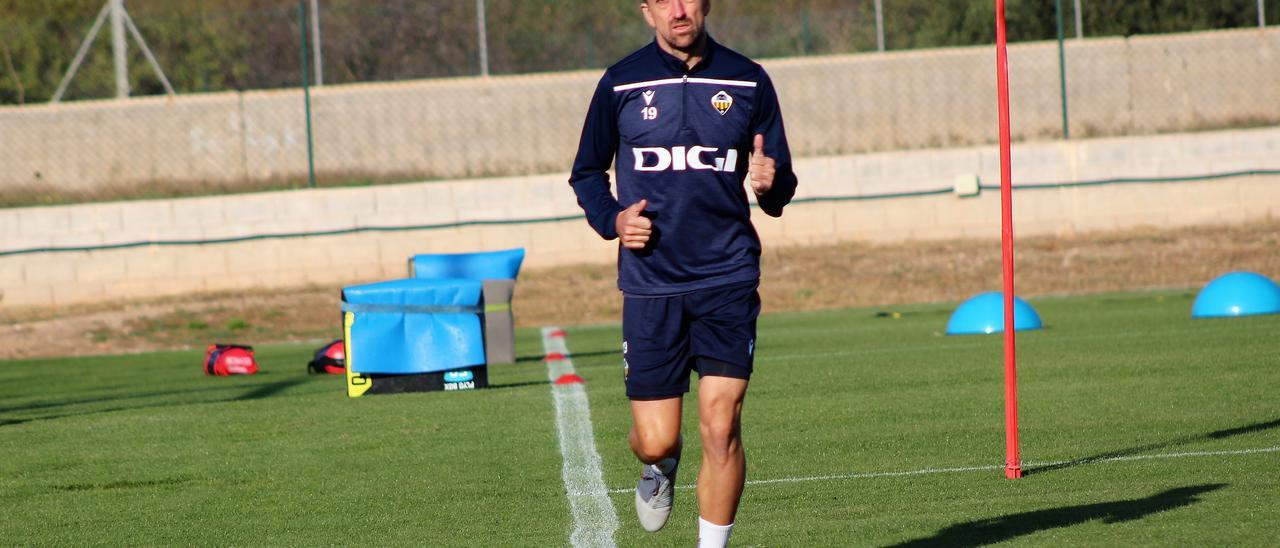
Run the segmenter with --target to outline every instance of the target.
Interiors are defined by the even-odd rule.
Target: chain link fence
[[[0,125],[8,128],[0,137],[0,206],[205,194],[282,188],[560,172],[568,169],[589,96],[602,68],[653,39],[634,1],[475,0],[279,1],[93,0],[44,3],[0,0]],[[764,62],[778,85],[796,156],[838,155],[877,150],[975,145],[993,141],[995,109],[992,1],[944,2],[917,0],[742,0],[715,3],[707,25],[718,41]],[[1278,124],[1280,118],[1280,30],[1256,28],[1280,23],[1280,0],[1133,3],[1114,0],[1041,0],[1009,4],[1013,121],[1018,139],[1074,138]],[[129,99],[119,98],[123,79]],[[157,73],[142,45],[154,55]]]

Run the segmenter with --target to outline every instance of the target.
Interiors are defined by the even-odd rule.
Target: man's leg
[[[633,424],[628,436],[630,446],[638,459],[644,463],[636,489],[635,506],[640,523],[645,530],[653,532],[664,528],[673,508],[680,447],[680,433],[683,397],[689,386],[690,361],[688,357],[687,324],[683,318],[682,297],[638,297],[624,296],[623,315],[623,356],[626,393],[631,402]]]
[[[679,451],[679,440],[683,399],[680,395],[661,399],[631,400],[633,423],[628,436],[631,450],[643,464],[655,464],[663,459],[675,456]]]
[[[674,506],[675,485],[680,453],[680,423],[683,397],[677,396],[658,399],[632,400],[633,425],[629,433],[629,440],[632,450],[644,465],[636,491],[635,504],[638,518],[643,528],[653,533],[664,527]]]
[[[705,376],[700,378],[698,398],[700,431],[703,448],[702,464],[697,482],[697,494],[701,518],[713,524],[722,526],[733,524],[745,480],[746,462],[741,436],[740,418],[748,380],[723,376]]]
[[[756,285],[752,282],[711,290],[690,298],[695,319],[690,326],[691,350],[699,376],[698,410],[703,453],[697,491],[700,512],[699,527],[699,547],[726,547],[733,526],[745,479],[746,460],[741,435],[741,411],[753,365],[756,329],[760,306]]]

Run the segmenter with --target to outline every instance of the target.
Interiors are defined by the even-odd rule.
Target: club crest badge
[[[655,95],[655,90],[649,89],[651,90],[646,90],[642,92],[642,97],[644,101],[646,106],[651,105]]]
[[[721,90],[711,98],[711,104],[722,116],[726,114],[733,104],[733,97],[725,91]]]

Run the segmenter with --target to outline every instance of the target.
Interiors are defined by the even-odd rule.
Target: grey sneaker
[[[642,526],[646,531],[655,532],[663,528],[671,513],[673,506],[678,458],[678,454],[670,473],[665,475],[654,465],[645,465],[642,471],[642,475],[636,490],[635,504],[638,518]]]

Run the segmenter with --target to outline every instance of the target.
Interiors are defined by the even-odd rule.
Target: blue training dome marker
[[[1231,272],[1213,280],[1203,288],[1195,300],[1192,309],[1192,318],[1231,317],[1251,315],[1280,313],[1280,286],[1265,276],[1251,272]]]
[[[946,335],[954,335],[1000,333],[1004,331],[1004,309],[1003,294],[999,292],[988,292],[974,296],[957,307],[947,324]],[[1043,324],[1040,317],[1033,307],[1020,298],[1014,296],[1014,331],[1019,331],[1042,328]]]

